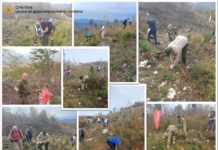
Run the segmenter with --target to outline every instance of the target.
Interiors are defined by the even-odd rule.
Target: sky
[[[42,110],[46,110],[48,115],[53,116],[55,115],[57,119],[58,118],[69,118],[76,119],[76,111],[61,111],[61,108],[59,107],[48,107],[44,106],[46,107],[37,107],[38,112],[41,112]],[[30,111],[30,107],[11,107],[10,110],[10,112],[15,113],[20,112],[18,113],[22,113],[22,112],[26,114],[31,112],[28,111]]]
[[[162,106],[173,109],[179,105],[181,105],[183,109],[186,109],[189,104],[179,104],[175,103],[177,104],[165,104]],[[211,106],[209,107],[213,108],[216,106],[214,104],[204,104],[204,106]]]
[[[114,19],[124,20],[125,19],[129,17],[130,19],[134,17],[135,17],[136,11],[136,3],[124,2],[99,2],[85,3],[79,2],[81,3],[75,3],[74,10],[81,10],[84,12],[75,14],[75,19],[82,19],[86,18],[86,19],[105,20],[114,21]]]
[[[22,55],[27,59],[30,57],[30,52],[33,50],[30,48],[18,48],[14,49],[9,49],[15,52],[16,55],[16,53]],[[60,62],[61,56],[60,49],[55,48],[55,50],[56,50],[60,51],[54,55],[53,58],[55,60],[59,60]],[[4,49],[3,50],[4,52]]]
[[[110,110],[114,110],[112,109],[114,108],[118,109],[122,107],[127,107],[134,104],[136,102],[142,101],[142,103],[145,99],[145,90],[144,86],[140,86],[134,85],[132,86],[110,86]],[[90,115],[95,115],[99,113],[100,112],[104,113],[102,114],[106,114],[110,111],[83,111],[79,113],[79,114],[83,116]]]
[[[109,59],[108,53],[108,49],[103,48],[97,49],[66,49],[64,50],[65,56],[65,60],[68,61],[70,60],[71,62],[82,63],[87,63],[97,61],[107,61],[108,63],[108,57]]]

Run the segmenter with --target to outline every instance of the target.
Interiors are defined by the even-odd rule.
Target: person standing
[[[9,133],[8,138],[11,142],[13,145],[13,150],[17,150],[16,146],[17,147],[18,145],[19,149],[19,150],[23,150],[22,141],[23,137],[23,133],[22,132],[17,126],[13,126]]]
[[[42,131],[42,133],[41,131],[37,137],[37,141],[38,147],[39,150],[43,150],[43,148],[42,148],[44,144],[44,146],[45,150],[48,150],[49,142],[49,133],[48,135],[47,131]]]
[[[153,37],[155,42],[155,46],[156,45],[158,44],[157,39],[157,32],[156,21],[152,19],[147,19],[147,23],[149,27],[148,32],[148,36],[147,34],[148,38],[147,36],[148,40],[149,43],[152,36]]]
[[[103,38],[104,40],[105,36],[106,31],[105,26],[102,25],[100,31],[102,40]]]
[[[18,82],[14,89],[19,95],[19,97],[22,102],[22,104],[26,104],[30,103],[28,101],[28,97],[30,94],[28,86],[28,77],[29,77],[27,73],[23,73],[22,76],[22,77],[21,81]]]

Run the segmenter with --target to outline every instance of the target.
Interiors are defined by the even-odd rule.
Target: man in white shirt
[[[48,150],[49,140],[49,135],[46,131],[42,131],[42,133],[41,131],[37,137],[37,141],[39,150],[42,150],[43,144],[45,148],[45,150]]]
[[[170,69],[174,69],[174,68],[179,62],[179,60],[182,54],[182,61],[185,66],[186,62],[186,56],[188,45],[188,40],[185,36],[179,35],[175,38],[175,40],[171,42],[165,50],[165,53],[169,56],[170,54],[171,66],[170,64]]]
[[[105,37],[105,35],[106,31],[105,26],[102,25],[101,28],[100,33],[101,31],[101,38],[104,39]]]

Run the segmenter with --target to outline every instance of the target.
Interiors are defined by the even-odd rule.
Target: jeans
[[[152,34],[155,41],[156,46],[157,44],[157,40],[156,31],[150,30],[148,34],[148,39],[149,43],[150,41]]]

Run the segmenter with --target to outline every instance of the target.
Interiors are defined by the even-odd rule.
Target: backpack
[[[52,22],[49,21],[47,22],[48,30],[49,35],[51,33],[53,29],[53,25]]]
[[[20,137],[22,137],[21,130],[20,129],[18,130]],[[12,131],[12,137],[14,132],[15,131]]]

